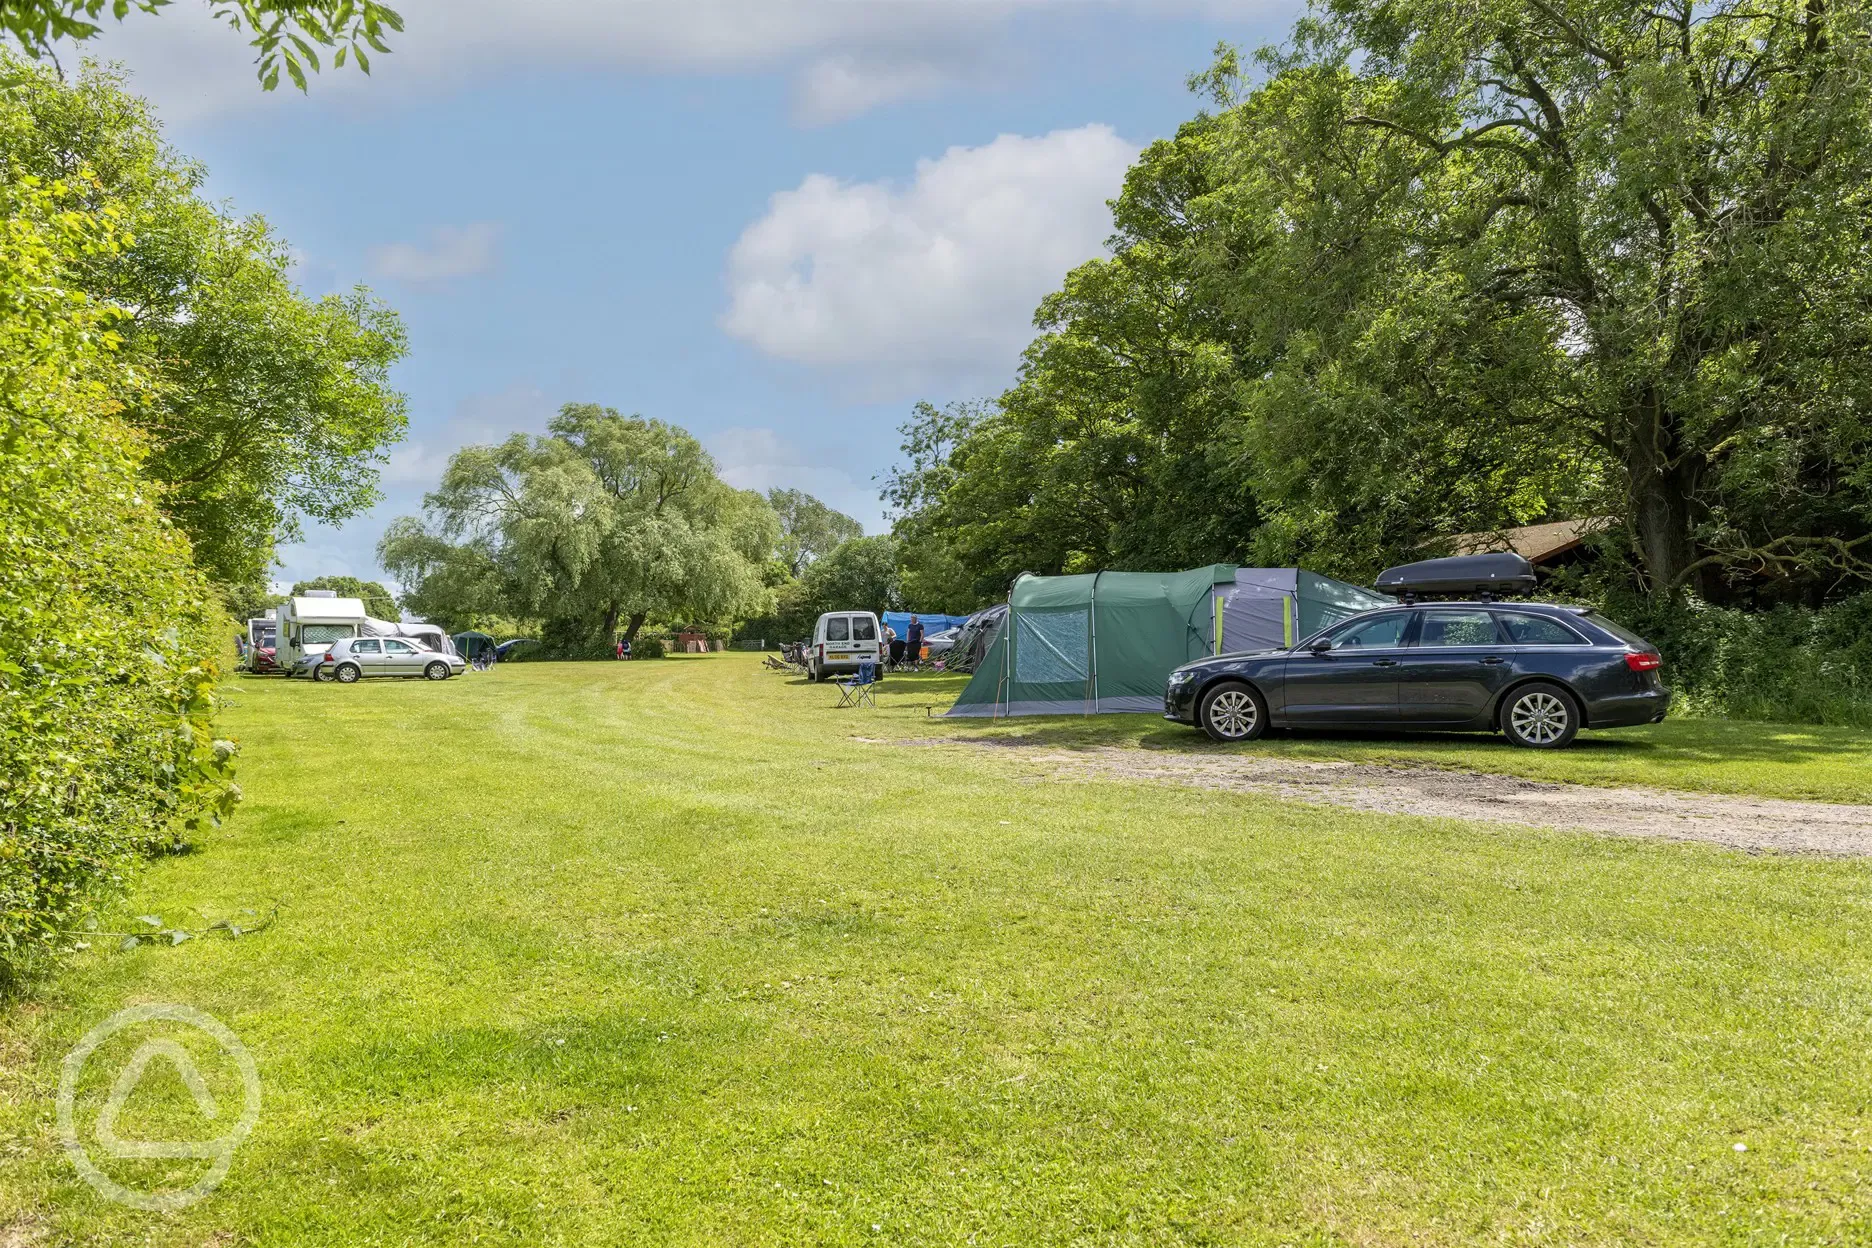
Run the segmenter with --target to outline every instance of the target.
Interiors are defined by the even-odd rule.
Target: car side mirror
[[[1314,641],[1308,647],[1309,651],[1315,654],[1319,654],[1327,652],[1332,649],[1332,643],[1330,639],[1321,638]]]

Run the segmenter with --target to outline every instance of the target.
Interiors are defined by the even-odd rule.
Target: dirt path
[[[1610,788],[1432,768],[1395,767],[1347,762],[1315,762],[1240,755],[1194,755],[1111,747],[1069,751],[994,745],[997,752],[1024,753],[1033,761],[1052,766],[1061,777],[1142,780],[1270,795],[1370,812],[1465,819],[1592,831],[1612,835],[1712,842],[1737,848],[1845,856],[1872,855],[1872,806],[1703,794],[1645,788]]]

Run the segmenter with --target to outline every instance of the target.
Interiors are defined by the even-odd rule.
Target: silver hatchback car
[[[314,679],[351,683],[366,677],[419,677],[438,682],[465,671],[466,662],[458,656],[425,648],[408,639],[385,637],[344,639],[333,643],[313,669]]]

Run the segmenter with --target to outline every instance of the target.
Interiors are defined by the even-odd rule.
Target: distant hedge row
[[[231,780],[233,746],[212,736],[217,640],[225,624],[183,541],[158,513],[138,469],[143,447],[113,415],[113,397],[136,380],[115,370],[109,312],[59,285],[74,261],[114,246],[111,219],[65,209],[63,190],[26,179],[0,188],[0,990],[78,938],[73,933],[144,855],[173,847],[191,830],[228,812],[239,795]]]

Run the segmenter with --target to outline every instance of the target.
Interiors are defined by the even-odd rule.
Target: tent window
[[[1016,681],[1038,684],[1084,681],[1088,675],[1089,632],[1087,615],[1077,611],[1058,613],[1021,613],[1017,615]]]

